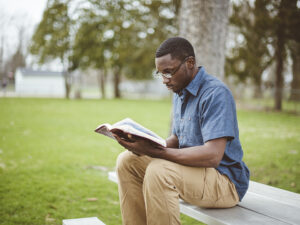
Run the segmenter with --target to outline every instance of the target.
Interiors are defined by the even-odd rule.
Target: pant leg
[[[117,173],[119,182],[118,183],[119,196],[121,209],[122,219],[124,225],[147,225],[144,199],[142,189],[144,176],[146,168],[148,164],[151,160],[151,158],[147,156],[138,156],[128,151],[126,151],[121,153],[118,157],[117,162]]]
[[[146,170],[143,186],[143,190],[146,208],[147,225],[176,225],[180,224],[180,212],[178,199],[181,198],[187,202],[201,207],[214,208],[222,208],[231,207],[237,204],[239,200],[234,184],[225,176],[220,174],[215,168],[198,168],[185,166],[161,159],[153,159],[149,164]]]
[[[196,205],[200,207],[207,208],[229,208],[235,206],[239,201],[239,197],[236,190],[235,186],[230,180],[227,176],[221,174],[214,168],[202,168],[188,167],[179,165],[182,174],[183,180],[180,187],[178,183],[178,191],[181,199],[191,204]]]
[[[176,189],[175,181],[181,182],[181,178],[179,174],[174,166],[172,166],[172,162],[160,159],[153,159],[149,164],[146,170],[146,173],[144,178],[143,189],[144,196],[146,208],[147,225],[180,225],[179,193]]]

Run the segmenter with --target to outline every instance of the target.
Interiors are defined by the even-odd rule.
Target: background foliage
[[[285,86],[285,77],[288,73],[288,59],[292,60],[292,70],[293,80],[291,85],[290,100],[300,101],[300,68],[299,64],[300,46],[300,32],[298,28],[300,27],[300,10],[297,0],[257,0],[255,1],[242,1],[237,4],[233,4],[233,12],[230,18],[230,23],[239,40],[235,42],[235,46],[229,52],[226,63],[226,72],[227,76],[232,75],[236,76],[238,80],[244,82],[250,79],[256,88],[254,97],[262,97],[264,88],[268,86],[274,87],[274,106],[276,110],[282,110],[282,104],[283,90]],[[269,70],[271,74],[271,80],[263,80],[263,73]]]
[[[175,17],[176,9],[177,5],[170,1],[155,1],[115,0],[111,1],[107,0],[100,1],[92,0],[86,1],[84,5],[81,1],[71,0],[49,0],[41,22],[36,30],[32,40],[31,53],[35,54],[39,57],[40,63],[44,63],[47,58],[52,59],[58,57],[65,66],[65,70],[72,71],[78,69],[85,70],[89,68],[100,70],[100,73],[101,87],[105,89],[105,76],[107,71],[111,70],[114,75],[115,98],[122,97],[119,89],[119,85],[122,75],[132,79],[150,79],[154,66],[153,58],[155,50],[160,43],[168,37],[173,36],[177,33],[177,29]]]

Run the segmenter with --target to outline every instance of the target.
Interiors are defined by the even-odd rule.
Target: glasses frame
[[[169,79],[173,78],[172,77],[180,68],[190,57],[191,57],[193,56],[189,56],[185,58],[177,67],[173,72],[169,73],[163,73],[156,70],[154,74],[155,77],[163,77]]]

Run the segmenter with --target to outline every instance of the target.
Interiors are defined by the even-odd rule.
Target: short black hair
[[[189,41],[181,37],[173,37],[166,40],[160,45],[156,51],[155,57],[158,58],[168,54],[171,54],[172,59],[175,58],[181,60],[181,61],[185,59],[186,57],[191,56],[195,57],[195,55],[193,47]]]

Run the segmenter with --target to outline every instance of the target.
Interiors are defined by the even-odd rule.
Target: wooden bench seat
[[[227,209],[210,209],[200,208],[189,204],[180,199],[180,212],[206,224],[219,225],[227,224],[246,225],[250,224],[257,225],[294,224],[300,224],[300,194],[295,193],[255,182],[254,181],[250,181],[249,189],[241,202],[235,207]],[[117,176],[115,172],[108,172],[109,180],[117,183],[118,181]]]

